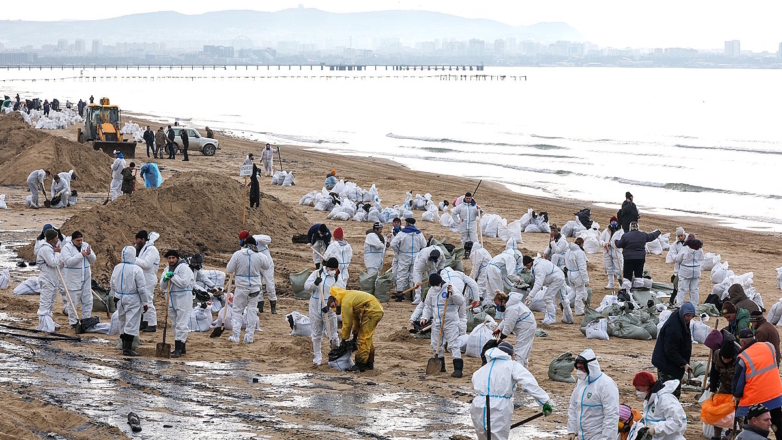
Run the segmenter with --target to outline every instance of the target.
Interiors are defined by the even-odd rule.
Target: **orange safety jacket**
[[[767,342],[757,342],[737,356],[745,363],[745,387],[739,405],[743,407],[763,403],[782,396],[782,382],[776,362],[776,354],[774,346]]]

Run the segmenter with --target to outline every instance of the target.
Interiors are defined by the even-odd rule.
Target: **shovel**
[[[224,331],[225,327],[225,323],[227,315],[228,299],[227,301],[228,296],[226,296],[226,302],[224,307],[225,309],[223,312],[223,317],[220,328],[215,327],[210,335],[210,338],[217,338],[221,336]],[[229,278],[228,284],[224,290],[226,291],[226,295],[230,295],[229,289],[230,290],[233,283],[234,275],[235,274],[231,274]]]
[[[91,289],[91,291],[93,295],[96,298],[105,306],[107,315],[108,318],[111,319],[111,315],[109,309],[109,307],[106,301],[105,301]]]
[[[440,372],[441,366],[440,359],[436,357],[440,347],[443,341],[444,321],[448,308],[449,298],[446,298],[444,310],[443,315],[443,319],[441,319],[439,337],[438,349],[434,357],[430,358],[427,364],[426,369],[426,375],[432,375],[436,374]],[[451,285],[449,285],[448,288],[449,294],[451,291]]]
[[[544,412],[540,412],[523,420],[519,422],[512,424],[510,429],[513,429],[523,425],[540,417],[544,416]]]
[[[428,280],[425,280],[420,283],[398,294],[398,296],[404,297],[406,294],[418,288],[427,284],[428,284]],[[391,270],[390,268],[389,271]]]
[[[84,329],[82,327],[82,322],[75,305],[70,295],[61,273],[59,266],[56,267],[60,279],[73,310],[77,317],[77,322],[75,330],[76,330],[76,334],[84,333]]]
[[[44,207],[49,208],[51,207],[51,202],[47,197],[45,189],[42,187],[41,186],[42,192],[45,198]]]
[[[164,324],[163,337],[163,341],[156,344],[156,357],[170,358],[171,350],[171,344],[165,342],[166,340],[166,333],[168,325],[169,296],[172,284],[169,279],[169,284],[166,293],[166,311]]]
[[[107,195],[107,197],[103,203],[103,205],[107,205],[109,203],[110,199],[111,184],[110,186]]]

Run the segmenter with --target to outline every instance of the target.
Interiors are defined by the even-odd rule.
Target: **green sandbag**
[[[586,325],[597,319],[604,317],[602,314],[591,308],[587,307],[585,309],[585,314],[581,323],[580,330],[585,336]]]
[[[572,372],[575,368],[575,358],[571,353],[567,352],[560,355],[551,362],[548,371],[548,377],[552,380],[560,382],[573,383],[577,382],[572,376]]]
[[[114,301],[107,292],[101,289],[93,289],[96,295],[100,297],[108,306],[110,314],[117,310],[116,305]],[[93,303],[92,312],[98,312],[105,313],[106,309],[104,303],[93,297]]]
[[[517,273],[517,275],[520,279],[522,283],[526,283],[530,286],[534,286],[534,278],[532,275],[530,270],[525,267],[521,271]]]
[[[481,312],[477,314],[473,314],[472,308],[467,308],[466,314],[467,318],[467,332],[468,334],[478,325],[483,323],[487,315],[494,317],[496,316],[496,308],[491,305],[489,306],[484,306]]]
[[[457,248],[451,253],[451,257],[450,261],[446,260],[446,266],[450,267],[455,270],[462,272],[464,271],[462,262],[462,258],[465,252],[464,248]]]
[[[644,340],[651,340],[652,338],[648,331],[642,327],[630,324],[620,321],[615,321],[613,324],[608,326],[609,334],[611,337],[615,337],[627,339]]]
[[[651,320],[641,324],[641,327],[647,331],[653,339],[657,339],[657,327],[655,322],[654,324]]]
[[[390,292],[392,288],[393,282],[393,272],[388,272],[378,277],[375,284],[374,292],[374,296],[382,303],[386,303],[390,301]]]
[[[692,376],[695,377],[702,376],[706,374],[706,362],[704,361],[694,361],[696,362],[692,362],[691,367],[692,365],[693,371]],[[686,378],[686,374],[685,372],[685,376]]]
[[[696,306],[696,316],[700,316],[704,313],[712,317],[720,317],[721,315],[720,311],[716,307],[713,303],[707,303]]]
[[[306,269],[298,273],[292,273],[289,275],[294,297],[296,299],[308,300],[310,297],[310,291],[305,291],[304,286],[311,272],[310,269]]]
[[[643,271],[642,276],[645,278],[651,278],[651,270],[648,268],[644,268]]]
[[[646,307],[649,300],[653,300],[656,303],[661,302],[657,298],[652,296],[652,292],[648,290],[631,290],[631,293],[634,300],[640,307]]]
[[[368,275],[363,271],[359,273],[360,288],[362,292],[363,291],[374,295],[375,287],[375,283],[377,279],[377,273],[373,273],[372,275]]]
[[[536,329],[534,336],[537,337],[547,337],[549,336],[548,333],[541,329]]]

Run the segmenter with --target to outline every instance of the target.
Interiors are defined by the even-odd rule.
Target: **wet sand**
[[[154,411],[178,414],[190,410],[177,407],[188,399],[163,390],[153,373],[159,370],[163,378],[172,378],[187,391],[201,385],[209,393],[194,400],[216,399],[238,405],[233,412],[222,406],[196,409],[185,421],[193,422],[197,411],[213,410],[213,416],[238,417],[243,413],[242,429],[256,430],[260,436],[272,438],[415,438],[432,433],[439,438],[459,433],[473,437],[467,406],[472,398],[471,374],[480,367],[480,359],[465,358],[465,377],[457,380],[448,376],[424,377],[425,361],[431,356],[428,340],[413,339],[406,330],[413,307],[409,302],[384,304],[385,314],[375,334],[377,353],[375,370],[357,375],[338,372],[326,366],[311,369],[311,340],[288,336],[290,330],[283,316],[295,310],[307,314],[308,302],[294,300],[282,273],[312,268],[311,252],[303,245],[292,245],[289,237],[272,237],[271,251],[278,271],[278,315],[260,314],[261,332],[251,346],[230,344],[225,334],[221,339],[209,339],[209,332],[189,334],[187,355],[183,360],[159,363],[154,358],[154,345],[162,340],[162,332],[142,335],[141,361],[123,361],[113,347],[117,338],[90,334],[83,343],[47,342],[44,349],[61,351],[99,368],[108,364],[121,373],[106,386],[138,391],[139,385],[132,376],[143,373],[156,393],[165,397],[137,410],[146,410],[144,425],[151,432],[159,431],[164,418],[152,418]],[[312,223],[325,221],[332,229],[341,226],[354,251],[350,287],[358,288],[358,273],[363,267],[363,242],[368,223],[326,221],[326,214],[297,204],[301,196],[313,190],[320,190],[327,171],[335,167],[339,177],[355,182],[364,189],[376,183],[383,206],[403,203],[405,191],[433,194],[433,200],[452,199],[475,188],[477,181],[450,176],[445,168],[430,174],[410,171],[400,164],[373,157],[351,157],[314,152],[294,146],[281,147],[283,168],[296,174],[296,186],[283,188],[262,180],[261,190],[278,198]],[[650,368],[654,341],[636,341],[613,338],[609,341],[586,340],[579,330],[580,317],[574,325],[541,326],[550,336],[535,339],[529,368],[553,399],[554,415],[531,423],[535,431],[517,434],[515,438],[535,438],[547,435],[562,436],[566,432],[567,406],[573,384],[553,382],[546,377],[550,361],[562,352],[578,353],[588,347],[595,349],[603,371],[619,384],[621,402],[640,407],[630,380],[637,371]],[[704,251],[719,253],[735,273],[755,272],[754,283],[768,309],[779,297],[775,269],[782,259],[782,235],[732,230],[695,218],[673,218],[642,214],[641,228],[672,233],[680,224],[704,241]],[[82,194],[79,205],[62,210],[24,210],[25,188],[0,187],[12,210],[0,212],[3,242],[33,240],[45,222],[58,226],[67,217],[102,202],[106,193]],[[516,194],[503,186],[484,180],[476,197],[486,213],[497,213],[511,221],[519,218],[529,208],[548,211],[552,222],[562,225],[573,218],[573,213],[590,204],[572,200],[555,200]],[[239,178],[239,165],[249,151],[259,157],[262,144],[217,134],[223,148],[212,158],[193,153],[189,162],[158,160],[164,178],[180,172],[214,171]],[[10,290],[25,276],[14,268],[12,288],[0,292],[5,301],[0,311],[28,320],[21,325],[35,326],[38,296],[15,297]],[[601,254],[588,255],[594,307],[602,300],[606,283]],[[687,439],[700,436],[698,393],[688,392],[681,398],[688,416]],[[199,373],[200,362],[210,371],[216,368],[214,362],[223,362],[226,369],[240,369],[244,375],[225,377],[216,372],[212,378],[188,383],[188,377]],[[647,255],[647,265],[656,281],[668,282],[673,269],[661,256]],[[458,235],[437,224],[420,222],[420,211],[416,211],[417,225],[426,234],[458,243]],[[263,393],[250,381],[250,375],[272,378],[279,374],[294,375],[287,384],[271,386]],[[523,234],[525,254],[544,251],[548,241],[548,234]],[[515,421],[539,411],[532,400],[517,393]],[[52,388],[34,384],[26,386],[27,394],[57,404]],[[616,210],[592,207],[592,218],[604,226]],[[122,420],[128,408],[114,410],[108,422],[129,433]],[[485,239],[485,246],[494,256],[505,247],[499,239]],[[62,402],[67,410],[97,418],[88,407]],[[64,327],[68,326],[59,301],[55,306],[55,320]],[[706,360],[707,348],[693,346],[693,360]],[[701,281],[701,300],[712,290],[707,276]],[[156,299],[160,323],[163,319],[164,300],[158,291]],[[30,347],[29,342],[5,338],[15,346]],[[143,162],[144,146],[138,145],[136,163]],[[99,398],[103,404],[115,398],[109,392]],[[0,354],[19,349],[0,345]],[[8,383],[8,390],[18,391],[20,384]],[[640,202],[643,193],[628,187]],[[212,433],[221,432],[217,426],[203,428]],[[76,136],[73,127],[60,135]],[[226,255],[209,255],[210,260],[230,257]],[[355,408],[342,414],[335,408]],[[46,360],[32,359],[35,364],[46,364]],[[186,422],[175,422],[174,432]],[[386,256],[386,268],[390,267],[391,255]],[[225,206],[240,211],[242,206]],[[184,199],[183,204],[199,202]],[[172,229],[160,235],[177,233]]]

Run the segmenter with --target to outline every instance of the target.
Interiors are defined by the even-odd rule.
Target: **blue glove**
[[[543,405],[542,410],[542,411],[545,417],[553,413],[553,408],[551,404],[547,402]]]

